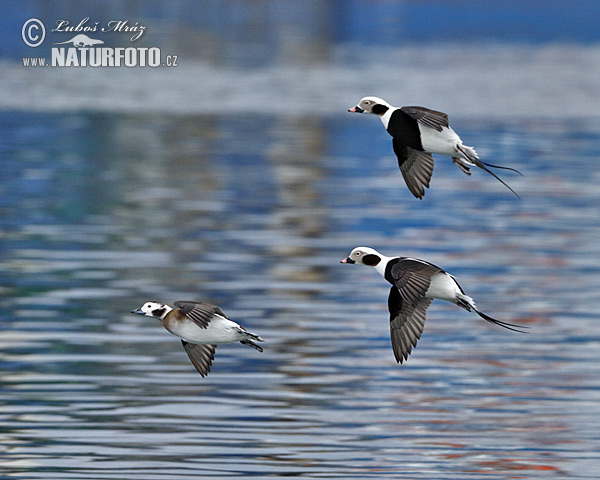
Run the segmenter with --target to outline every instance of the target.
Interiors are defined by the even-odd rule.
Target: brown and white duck
[[[178,301],[174,303],[175,308],[165,304],[151,301],[145,303],[139,308],[130,312],[156,318],[161,320],[165,329],[176,336],[180,337],[184,348],[194,366],[203,377],[209,373],[217,345],[238,342],[252,347],[261,352],[264,350],[253,341],[264,342],[259,336],[246,330],[241,326],[227,317],[221,308],[210,304],[192,301]]]

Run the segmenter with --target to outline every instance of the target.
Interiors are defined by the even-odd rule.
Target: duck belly
[[[425,295],[428,298],[438,299],[448,301],[452,303],[456,303],[458,294],[462,293],[460,288],[452,276],[444,272],[440,272],[432,276],[429,287]]]
[[[202,344],[215,344],[232,343],[243,339],[241,332],[241,328],[237,323],[216,314],[205,329],[190,321],[180,323],[168,330],[189,343]]]
[[[462,143],[460,137],[450,128],[443,128],[441,132],[431,128],[422,126],[420,124],[421,136],[421,141],[424,152],[433,153],[454,157],[457,153],[457,145]]]

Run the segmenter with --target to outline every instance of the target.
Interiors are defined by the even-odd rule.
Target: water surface
[[[454,129],[488,161],[521,169],[523,176],[500,172],[523,199],[519,200],[483,171],[466,178],[448,159],[438,158],[431,188],[422,202],[413,198],[401,180],[386,132],[374,119],[348,115],[197,114],[193,115],[7,112],[0,115],[1,226],[2,334],[0,338],[2,471],[5,478],[116,479],[240,478],[248,477],[465,479],[514,478],[597,478],[599,471],[600,336],[597,331],[600,269],[599,175],[596,153],[600,148],[600,131],[595,121],[574,118],[538,120],[457,116]],[[388,286],[373,270],[338,263],[356,245],[370,245],[389,255],[402,254],[426,259],[452,272],[485,313],[532,327],[527,336],[503,330],[449,304],[435,302],[430,309],[424,335],[406,364],[397,366],[391,351],[386,303]],[[171,302],[188,298],[220,304],[228,315],[265,339],[263,355],[239,344],[219,346],[211,374],[203,380],[189,362],[178,339],[162,329],[159,322],[127,313],[147,300]]]

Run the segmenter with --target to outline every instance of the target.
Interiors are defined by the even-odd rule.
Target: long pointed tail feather
[[[477,159],[474,163],[480,168],[492,175],[494,177],[510,190],[516,197],[520,199],[521,197],[505,182],[498,176],[493,172],[486,167],[484,163]]]
[[[463,293],[457,294],[457,300],[456,304],[461,307],[468,311],[475,311],[480,317],[489,322],[507,329],[515,331],[521,333],[530,333],[522,329],[527,329],[530,327],[510,323],[498,320],[485,314],[478,309],[473,299],[469,296]]]
[[[516,332],[523,333],[530,333],[524,330],[530,327],[510,323],[501,321],[493,318],[481,312],[477,308],[473,307],[473,309],[480,317],[489,322],[499,326]]]
[[[477,154],[475,150],[471,147],[464,145],[459,144],[457,147],[460,152],[471,162],[491,175],[495,178],[511,191],[516,197],[520,199],[520,196],[505,182],[498,176],[493,172],[486,167],[488,166],[494,168],[499,168],[508,170],[512,170],[521,175],[523,175],[516,170],[509,167],[502,167],[489,164],[483,162],[479,159]]]
[[[518,170],[514,168],[502,166],[495,165],[484,162],[480,160],[481,163],[489,167],[494,168],[512,171],[520,175],[521,176],[523,176],[523,174]]]

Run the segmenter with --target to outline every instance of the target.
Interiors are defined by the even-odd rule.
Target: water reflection
[[[500,185],[483,174],[465,178],[449,162],[437,161],[432,187],[423,203],[412,198],[404,186],[379,125],[342,118],[252,115],[191,116],[74,114],[70,115],[3,114],[0,118],[1,171],[2,331],[0,342],[3,473],[12,478],[144,478],[301,476],[307,478],[488,478],[491,473],[510,478],[577,478],[597,472],[598,335],[593,334],[598,293],[598,197],[595,155],[600,143],[597,126],[585,123],[471,122],[458,119],[457,129],[493,163],[517,166],[526,176],[510,181],[524,199],[519,203]],[[484,311],[534,328],[527,337],[497,329],[451,306],[433,304],[422,340],[406,365],[396,366],[390,347],[385,300],[388,288],[368,269],[347,269],[338,262],[357,244],[371,245],[384,252],[424,257],[456,274]],[[203,380],[194,372],[177,340],[154,321],[127,315],[131,308],[150,298],[167,302],[186,298],[215,302],[266,340],[264,354],[223,345],[211,376]]]

